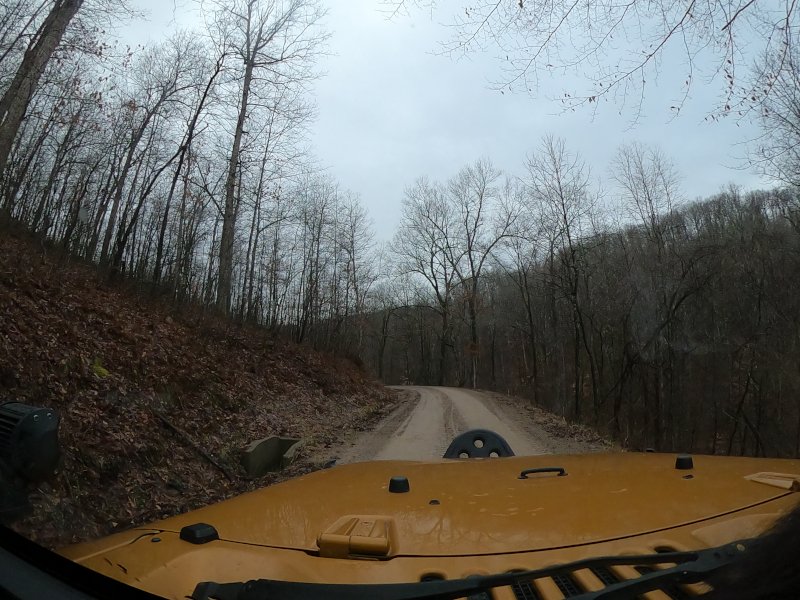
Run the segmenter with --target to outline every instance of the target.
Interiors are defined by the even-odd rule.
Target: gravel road
[[[517,399],[492,393],[456,388],[425,386],[393,386],[404,398],[395,410],[382,420],[374,430],[361,433],[340,447],[331,450],[338,464],[371,460],[425,460],[441,458],[448,445],[456,435],[470,429],[483,428],[497,432],[505,438],[516,455],[529,455],[596,451],[608,448],[599,440],[576,440],[568,427],[550,427],[542,412],[531,408]]]

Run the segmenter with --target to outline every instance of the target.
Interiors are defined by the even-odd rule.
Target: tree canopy
[[[609,100],[616,105],[633,105],[636,112],[657,78],[668,78],[670,86],[664,96],[670,111],[678,114],[693,89],[715,82],[720,92],[715,105],[707,107],[711,116],[744,113],[764,101],[788,64],[800,25],[795,1],[761,2],[754,0],[682,0],[678,2],[656,0],[464,0],[455,6],[432,0],[384,0],[391,16],[419,12],[424,8],[436,19],[443,18],[448,30],[441,43],[443,53],[468,53],[478,50],[492,50],[501,66],[496,82],[498,89],[523,90],[536,95],[543,77],[577,74],[578,84],[567,83],[558,98],[567,108]]]

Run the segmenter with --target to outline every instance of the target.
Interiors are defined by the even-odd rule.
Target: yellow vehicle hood
[[[324,545],[329,557],[338,552],[372,554],[379,558],[492,555],[565,548],[631,537],[696,523],[765,503],[790,493],[792,473],[800,474],[800,461],[695,456],[693,470],[676,470],[675,455],[616,453],[567,456],[542,456],[476,460],[445,460],[425,463],[385,461],[346,465],[320,471],[183,515],[152,524],[143,529],[179,533],[184,526],[203,522],[214,526],[221,540],[263,547],[293,549],[318,554]],[[561,466],[567,474],[545,473],[519,479],[523,469]],[[404,476],[409,482],[409,492],[393,493],[388,490],[391,477]],[[745,478],[767,470],[790,474],[787,478],[751,480]]]

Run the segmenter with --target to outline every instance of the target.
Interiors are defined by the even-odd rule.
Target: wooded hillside
[[[250,442],[273,434],[307,438],[303,457],[342,439],[345,432],[371,424],[391,406],[391,396],[348,360],[334,358],[269,334],[265,329],[234,324],[189,306],[175,311],[167,302],[153,300],[134,285],[110,285],[98,271],[40,243],[3,233],[0,237],[0,382],[3,400],[55,408],[61,416],[60,437],[64,460],[55,479],[33,490],[34,515],[17,525],[26,535],[48,545],[60,545],[97,536],[196,508],[314,467],[303,460],[291,471],[250,481],[239,466],[240,450]],[[170,426],[185,433],[222,467],[216,466]]]
[[[538,405],[599,428],[631,448],[796,457],[800,451],[800,209],[796,192],[785,190],[746,193],[733,187],[705,201],[683,202],[667,159],[639,145],[621,149],[613,172],[620,185],[612,200],[618,216],[594,194],[585,165],[558,140],[549,139],[529,161],[529,173],[516,180],[506,179],[487,161],[468,166],[446,184],[422,180],[408,190],[403,221],[394,243],[398,277],[378,286],[365,361],[387,381],[474,386],[526,395]]]
[[[23,106],[6,110],[0,101],[0,217],[54,241],[75,256],[101,264],[109,273],[148,282],[156,293],[168,295],[175,303],[193,302],[215,307],[219,313],[282,330],[299,342],[310,339],[316,344],[359,334],[350,330],[364,308],[366,292],[375,275],[368,258],[374,236],[360,200],[318,169],[304,139],[315,110],[307,88],[316,76],[315,61],[327,36],[318,24],[324,10],[316,0],[213,0],[205,4],[206,18],[199,31],[180,31],[153,45],[127,50],[113,44],[99,24],[118,23],[128,17],[124,4],[95,0],[46,1],[9,0],[0,6],[0,87],[6,100]],[[30,95],[19,94],[15,80],[35,78]],[[22,109],[17,128],[11,116]],[[10,146],[4,154],[3,140],[10,137]],[[61,43],[47,45],[48,35]]]

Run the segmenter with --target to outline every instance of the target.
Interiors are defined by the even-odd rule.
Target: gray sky
[[[491,52],[458,59],[437,55],[438,44],[449,33],[425,11],[389,22],[378,0],[328,0],[329,55],[320,66],[328,74],[314,85],[319,118],[311,127],[311,143],[319,164],[336,177],[343,187],[358,193],[374,221],[379,239],[389,240],[398,222],[404,188],[422,174],[441,181],[481,156],[489,156],[500,169],[522,175],[525,154],[536,148],[542,136],[551,133],[564,138],[569,148],[582,154],[595,176],[606,178],[609,161],[620,144],[633,141],[660,145],[673,160],[683,180],[684,197],[709,196],[731,181],[749,188],[768,186],[768,182],[750,171],[738,169],[746,152],[742,144],[759,133],[755,126],[728,118],[716,123],[703,121],[716,98],[716,87],[696,85],[679,118],[671,120],[668,97],[677,91],[673,79],[681,76],[680,69],[665,64],[657,87],[649,87],[642,117],[631,127],[631,111],[620,112],[612,103],[601,103],[598,115],[588,109],[562,113],[560,105],[545,97],[557,95],[564,87],[564,79],[541,82],[538,100],[524,94],[499,93],[490,86],[501,75]],[[150,12],[148,23],[133,23],[124,29],[123,39],[145,43],[162,35],[175,25],[192,26],[191,0],[134,0],[133,4]]]

